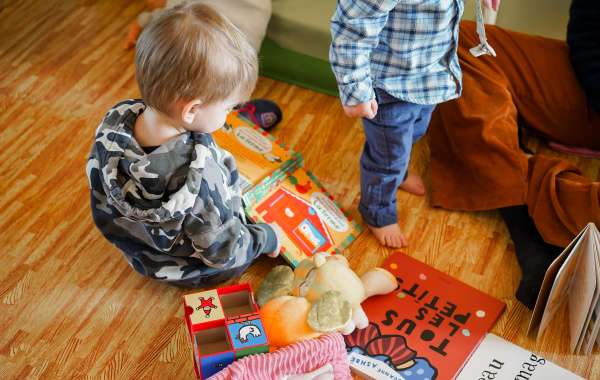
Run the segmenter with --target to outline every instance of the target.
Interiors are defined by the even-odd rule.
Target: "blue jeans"
[[[397,188],[406,178],[412,145],[425,134],[435,105],[420,105],[406,102],[395,98],[381,89],[375,89],[376,98],[378,105],[377,115],[372,119],[363,118],[363,123],[366,140],[360,161],[361,173],[361,197],[359,205],[359,210],[365,222],[369,225],[379,227],[397,223],[397,213],[396,198]]]

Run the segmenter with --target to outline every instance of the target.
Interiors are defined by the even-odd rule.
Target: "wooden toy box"
[[[185,321],[189,334],[194,360],[194,368],[198,378],[205,379],[220,371],[235,360],[250,354],[268,352],[269,348],[268,341],[251,288],[249,284],[240,284],[216,289],[188,294],[183,297]]]

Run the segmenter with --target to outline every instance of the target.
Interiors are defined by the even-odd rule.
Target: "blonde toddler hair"
[[[172,105],[177,101],[199,99],[206,104],[224,100],[233,95],[239,95],[241,100],[248,97],[256,84],[258,67],[256,53],[243,33],[228,20],[209,6],[197,3],[185,3],[165,11],[162,15],[145,27],[137,42],[135,62],[136,68],[136,77],[144,102],[158,111],[169,114]]]

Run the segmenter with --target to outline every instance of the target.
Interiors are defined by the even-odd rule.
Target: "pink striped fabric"
[[[345,344],[342,335],[338,333],[325,335],[318,338],[304,341],[281,348],[271,353],[251,355],[236,361],[221,371],[209,378],[209,380],[265,380],[269,379],[276,380],[288,375],[303,374],[311,372],[329,363],[334,369],[334,378],[342,380],[352,379],[347,359]]]

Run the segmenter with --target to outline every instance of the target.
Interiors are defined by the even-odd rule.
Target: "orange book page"
[[[396,276],[399,288],[391,294],[369,298],[362,305],[371,323],[368,327],[345,337],[347,348],[350,354],[351,365],[360,367],[361,363],[366,363],[364,356],[383,362],[378,378],[385,379],[403,378],[413,380],[454,379],[485,335],[490,330],[505,307],[504,303],[425,264],[402,253],[394,253],[386,260],[383,267]],[[370,367],[377,367],[371,362]]]
[[[213,137],[218,146],[230,152],[235,158],[239,173],[240,173],[247,188],[254,186],[267,176],[293,158],[292,152],[284,148],[278,143],[274,137],[251,123],[239,117],[235,111],[228,115],[225,127],[213,133]]]

